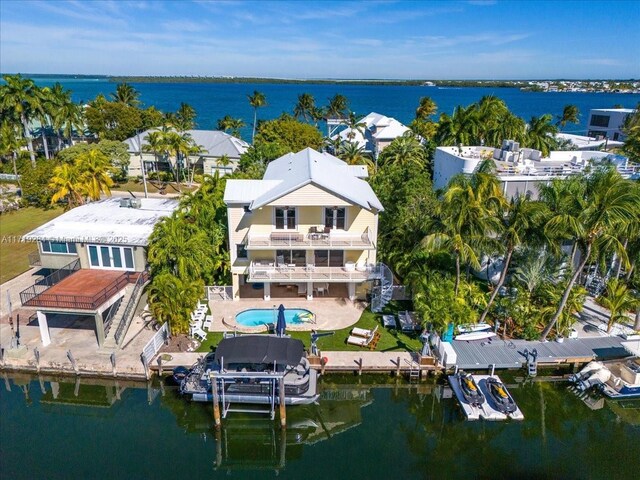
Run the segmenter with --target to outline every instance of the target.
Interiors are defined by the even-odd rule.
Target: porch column
[[[233,274],[232,277],[232,297],[234,301],[238,301],[240,297],[239,293],[240,287],[240,276],[237,274]]]
[[[45,314],[38,309],[37,314],[38,322],[40,331],[41,339],[43,346],[47,346],[51,343],[47,320]]]
[[[97,312],[94,316],[96,328],[96,334],[99,347],[103,346],[105,339],[104,322],[102,314],[103,313]]]
[[[313,282],[307,282],[307,300],[313,300]]]
[[[265,282],[264,285],[264,299],[265,301],[269,301],[271,297],[270,296],[270,284],[269,282]]]
[[[348,282],[347,284],[349,300],[353,302],[356,298],[356,286],[355,282]]]

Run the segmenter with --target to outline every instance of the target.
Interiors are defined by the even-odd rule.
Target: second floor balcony
[[[330,249],[376,249],[374,240],[369,228],[360,234],[341,230],[312,228],[307,232],[280,230],[269,233],[257,232],[250,229],[245,239],[246,250],[280,249],[284,247],[292,249],[305,249],[309,248]]]
[[[310,281],[319,282],[362,282],[375,279],[380,277],[379,267],[374,265],[367,265],[357,266],[349,261],[344,266],[325,266],[307,265],[303,266],[279,264],[275,262],[266,261],[252,261],[248,269],[248,282],[270,282],[274,281],[281,282],[306,282]]]

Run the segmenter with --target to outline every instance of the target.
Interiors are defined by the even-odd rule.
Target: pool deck
[[[315,298],[311,300],[292,298],[272,298],[269,302],[261,299],[241,299],[237,301],[210,301],[209,305],[213,316],[213,322],[209,332],[227,332],[235,330],[244,333],[255,333],[265,331],[265,327],[243,327],[235,322],[235,316],[242,311],[250,309],[267,309],[272,310],[282,304],[288,309],[303,309],[311,311],[314,315],[315,321],[299,325],[288,325],[286,329],[294,331],[329,330],[338,330],[350,327],[358,321],[364,309],[363,304],[355,303],[343,298]]]

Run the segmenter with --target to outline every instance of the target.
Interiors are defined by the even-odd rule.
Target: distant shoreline
[[[440,80],[414,79],[409,80],[395,79],[306,79],[284,78],[217,76],[123,76],[72,74],[23,74],[24,76],[36,79],[54,78],[58,79],[101,80],[113,83],[136,83],[195,84],[199,83],[220,84],[311,84],[366,86],[422,86],[427,89],[431,87],[466,88],[518,88],[523,91],[546,92],[583,92],[640,93],[640,81],[634,79],[624,80],[565,80],[561,79],[551,80]]]

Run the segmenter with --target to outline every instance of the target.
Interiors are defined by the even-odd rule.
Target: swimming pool
[[[252,327],[263,326],[266,324],[275,324],[277,321],[277,317],[278,313],[277,309],[251,309],[240,312],[235,316],[237,323],[243,326]],[[304,319],[300,318],[301,315],[312,315],[311,311],[304,309],[285,309],[284,313],[286,322],[289,325],[300,325],[306,323]]]

